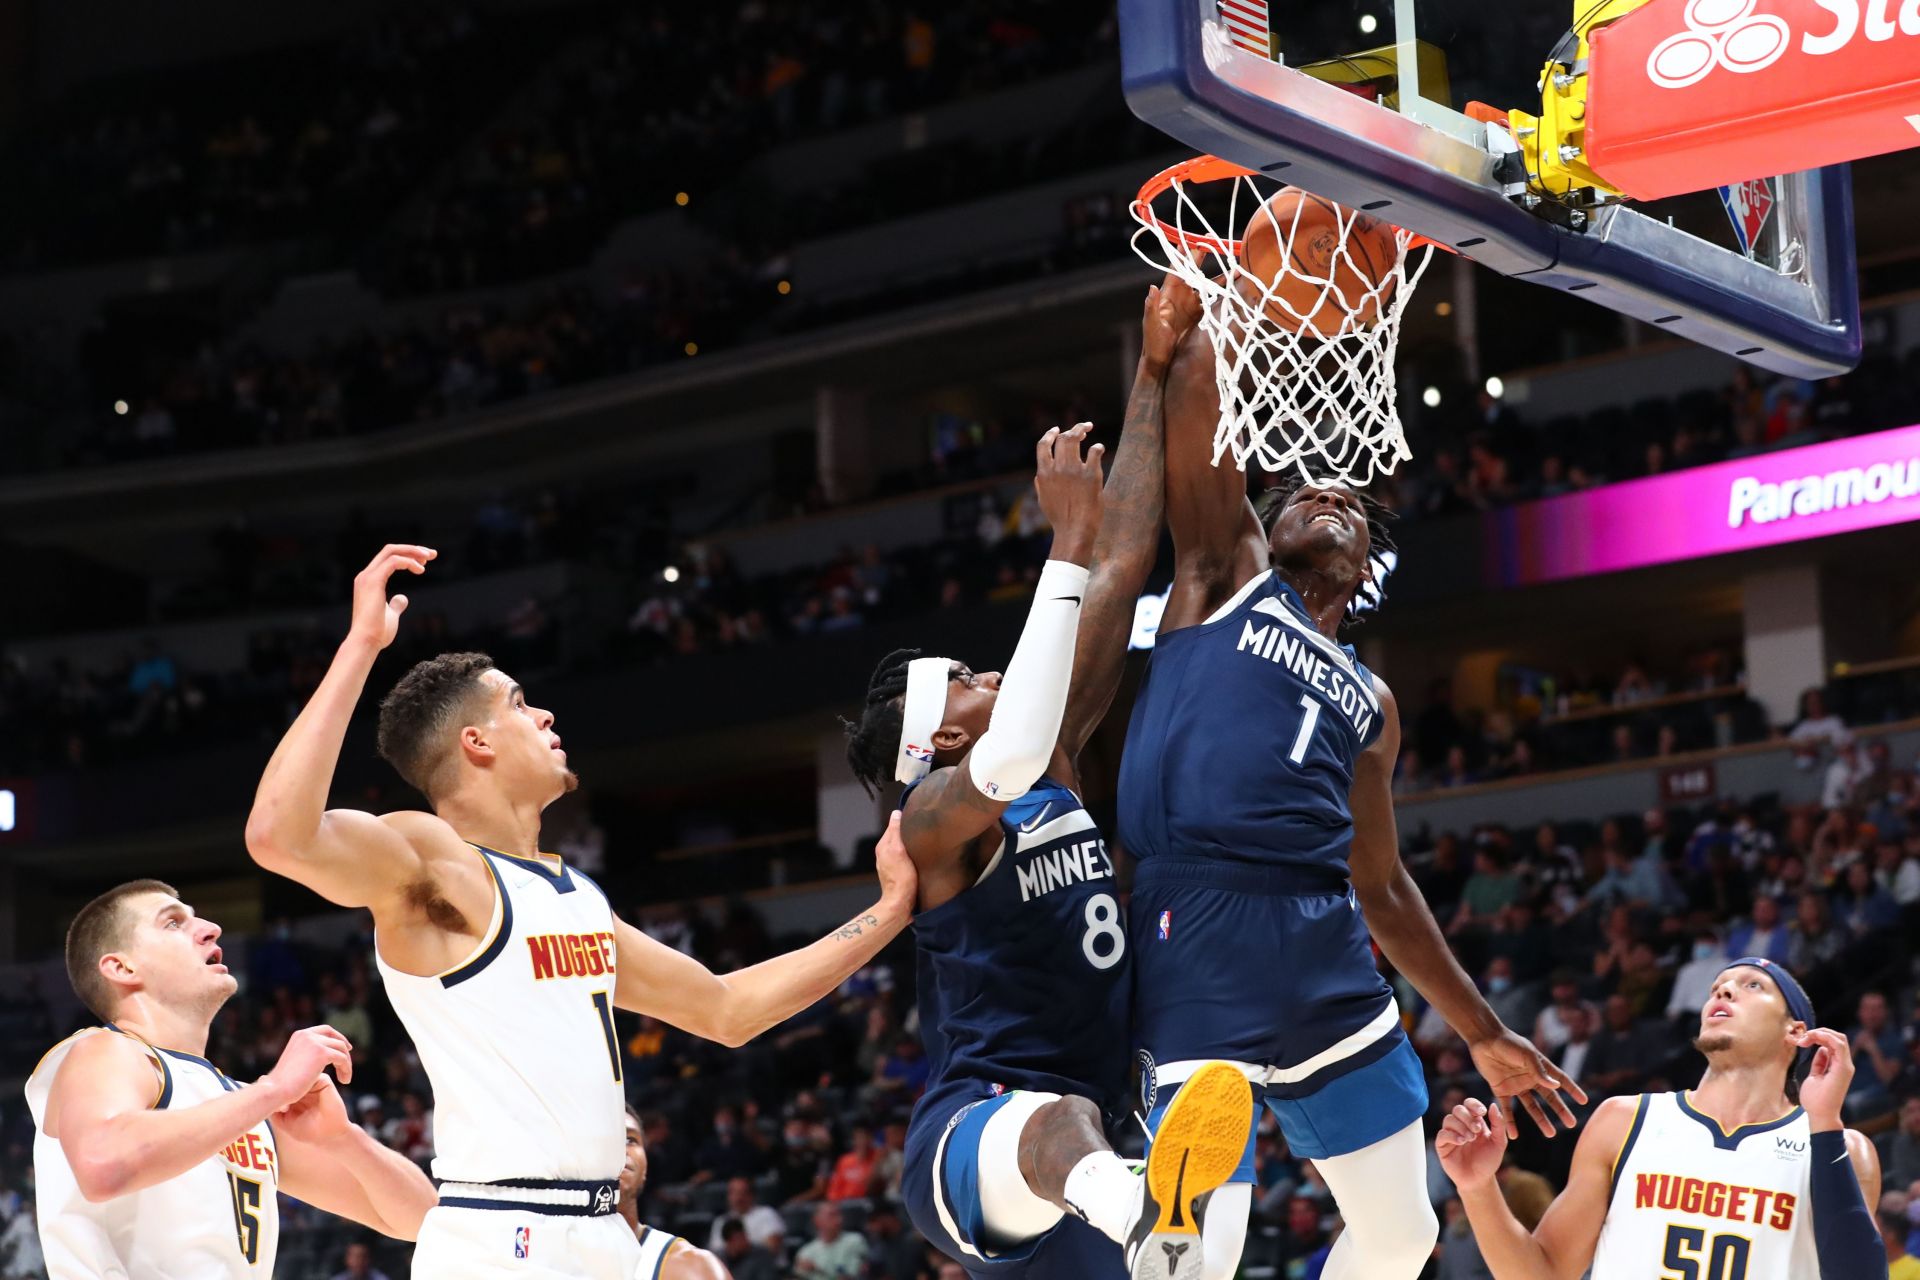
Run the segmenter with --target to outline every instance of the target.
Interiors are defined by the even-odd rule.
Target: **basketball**
[[[1272,292],[1263,309],[1271,321],[1289,331],[1307,330],[1313,337],[1330,338],[1340,333],[1349,313],[1356,327],[1369,327],[1377,321],[1381,305],[1391,299],[1393,286],[1389,278],[1398,257],[1395,228],[1364,213],[1353,213],[1298,188],[1288,187],[1277,192],[1255,212],[1245,233],[1242,262],[1246,271]]]

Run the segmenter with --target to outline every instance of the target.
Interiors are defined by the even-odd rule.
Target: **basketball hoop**
[[[1330,203],[1294,201],[1290,224],[1272,226],[1280,250],[1272,279],[1248,268],[1247,241],[1233,232],[1260,215],[1273,223],[1254,171],[1209,155],[1164,170],[1144,183],[1131,211],[1140,226],[1131,243],[1151,267],[1176,274],[1197,291],[1202,304],[1200,324],[1214,345],[1221,409],[1211,457],[1215,466],[1229,453],[1241,471],[1251,459],[1268,472],[1296,471],[1309,480],[1336,479],[1359,488],[1411,456],[1396,410],[1395,353],[1404,309],[1431,256],[1431,242]],[[1322,225],[1314,243],[1331,251],[1317,274],[1294,249],[1294,235],[1309,207]],[[1213,226],[1189,188],[1215,182],[1230,183],[1224,229]],[[1391,262],[1378,262],[1357,246],[1363,241],[1379,247],[1391,232]],[[1170,194],[1174,203],[1168,218],[1155,214],[1154,203]],[[1324,220],[1330,211],[1338,233],[1327,243]]]

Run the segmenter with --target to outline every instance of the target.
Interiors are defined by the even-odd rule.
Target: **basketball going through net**
[[[1268,472],[1297,471],[1304,477],[1363,486],[1411,456],[1396,408],[1395,351],[1405,307],[1431,255],[1431,245],[1372,217],[1289,187],[1264,195],[1252,170],[1205,155],[1164,171],[1145,183],[1131,211],[1140,225],[1132,244],[1149,266],[1176,273],[1197,291],[1202,303],[1201,326],[1214,345],[1221,414],[1212,449],[1215,466],[1228,454],[1243,471],[1250,459]],[[1206,196],[1225,196],[1222,223],[1216,228],[1193,189],[1219,183]]]

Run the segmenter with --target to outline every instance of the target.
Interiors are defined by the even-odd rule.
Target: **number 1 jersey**
[[[433,1090],[435,1144],[434,1175],[445,1182],[484,1183],[508,1179],[612,1180],[624,1166],[623,1073],[612,1019],[616,966],[613,914],[600,887],[553,855],[519,858],[476,846],[496,888],[492,919],[480,945],[463,963],[432,977],[403,974],[375,955],[389,999],[415,1046]]]

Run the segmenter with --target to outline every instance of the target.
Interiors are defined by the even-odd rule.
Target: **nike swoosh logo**
[[[1185,1208],[1183,1192],[1185,1171],[1191,1152],[1183,1152],[1180,1168],[1177,1176],[1172,1217],[1169,1226],[1184,1227],[1186,1223],[1184,1214]]]
[[[1065,601],[1080,604],[1083,598],[1077,594],[1073,596],[1051,598],[1057,601]]]
[[[1033,833],[1045,819],[1051,808],[1051,802],[1048,802],[1034,818],[1027,823],[1019,824],[1018,830],[1022,835]]]
[[[1844,1152],[1831,1163],[1840,1163],[1849,1159],[1849,1153]]]

